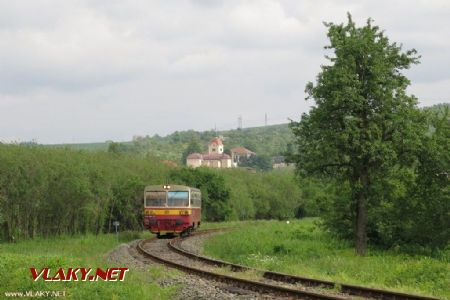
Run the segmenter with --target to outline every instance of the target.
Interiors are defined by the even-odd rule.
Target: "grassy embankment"
[[[166,272],[163,267],[151,267],[145,272],[132,269],[127,273],[124,282],[107,282],[100,280],[96,282],[45,282],[41,280],[33,282],[29,267],[41,268],[48,267],[54,272],[59,268],[70,268],[81,267],[94,269],[112,267],[128,267],[105,262],[105,257],[108,252],[119,244],[141,237],[149,237],[148,232],[143,235],[122,233],[119,242],[116,241],[116,236],[112,234],[105,235],[68,236],[23,241],[16,243],[0,243],[0,299],[4,298],[6,292],[49,291],[66,291],[66,298],[74,299],[169,299],[173,297],[178,287],[166,288],[159,287],[155,282],[157,278],[175,276],[177,271]]]
[[[444,251],[433,257],[417,255],[412,256],[397,252],[393,250],[386,251],[371,249],[366,257],[356,257],[350,243],[333,238],[324,232],[314,224],[314,219],[305,219],[301,221],[282,222],[275,221],[246,222],[244,226],[238,226],[236,230],[210,238],[205,245],[204,254],[240,264],[252,266],[262,269],[306,276],[314,278],[331,280],[336,282],[354,284],[418,294],[450,299],[450,250]]]

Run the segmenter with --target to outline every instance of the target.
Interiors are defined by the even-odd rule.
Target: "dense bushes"
[[[112,232],[112,221],[120,221],[120,230],[135,230],[142,229],[142,215],[143,191],[145,185],[167,183],[185,184],[200,188],[203,193],[204,212],[203,219],[208,221],[250,219],[257,218],[293,218],[301,200],[300,190],[293,180],[292,171],[281,171],[252,173],[245,170],[225,170],[177,168],[170,168],[154,157],[102,152],[97,153],[58,148],[48,148],[40,146],[8,145],[0,145],[0,240],[22,239],[63,234]]]
[[[218,169],[200,168],[196,169],[186,168],[172,170],[171,177],[173,182],[180,182],[192,186],[198,187],[202,190],[203,202],[203,217],[209,221],[236,220],[259,219],[283,219],[294,218],[299,207],[309,213],[309,206],[305,205],[306,201],[302,199],[301,189],[296,183],[294,179],[292,170],[275,170],[271,172],[251,172],[241,169]]]
[[[281,219],[294,218],[299,208],[304,208],[306,201],[302,198],[301,189],[295,181],[293,174],[293,170],[287,169],[280,169],[269,172],[257,172],[253,173],[240,169],[230,169],[221,171],[215,170],[224,176],[226,185],[232,187],[230,191],[230,201],[232,209],[232,214],[231,218],[236,220],[255,219]]]
[[[89,153],[64,149],[50,149],[38,146],[0,145],[0,239],[18,239],[67,233],[71,234],[91,232],[96,233],[111,230],[111,221],[120,220],[122,229],[137,229],[141,227],[142,203],[142,192],[145,184],[155,184],[165,181],[169,171],[167,167],[153,158],[136,158],[129,156],[104,153]]]

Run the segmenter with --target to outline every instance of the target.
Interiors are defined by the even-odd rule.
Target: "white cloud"
[[[287,16],[282,6],[279,2],[268,0],[263,0],[259,1],[244,1],[242,2],[232,10],[230,14],[231,24],[238,31],[243,32],[250,37],[254,36],[258,38],[272,37],[276,37],[280,35],[285,36],[291,36],[300,33],[302,29],[300,22],[296,18]]]
[[[176,130],[191,129],[230,128],[236,126],[238,114],[243,116],[245,125],[263,124],[265,112],[269,113],[269,120],[278,121],[297,117],[311,105],[304,101],[304,87],[307,81],[313,81],[324,60],[323,46],[327,44],[326,33],[322,21],[346,22],[346,12],[351,12],[359,25],[371,16],[393,41],[403,43],[405,49],[416,48],[422,56],[421,64],[406,73],[414,85],[410,88],[426,105],[449,100],[450,45],[447,30],[450,26],[450,1],[368,1],[344,0],[296,1],[292,0],[172,1],[119,0],[67,1],[46,0],[26,1],[0,1],[0,140],[9,137],[46,142],[102,141],[108,139],[125,140],[136,134],[166,134]]]

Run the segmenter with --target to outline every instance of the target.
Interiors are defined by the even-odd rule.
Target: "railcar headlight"
[[[179,213],[179,215],[190,215],[191,213],[191,211],[189,210],[180,210]]]

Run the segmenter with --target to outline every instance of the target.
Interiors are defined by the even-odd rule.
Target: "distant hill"
[[[158,135],[151,136],[140,136],[134,137],[132,141],[116,143],[109,141],[101,143],[68,144],[52,145],[48,147],[66,147],[71,149],[93,151],[107,151],[112,143],[116,144],[116,149],[120,152],[130,153],[144,156],[147,155],[155,156],[164,160],[171,160],[181,164],[181,158],[183,153],[191,141],[196,141],[206,152],[208,142],[213,138],[219,136],[224,138],[225,151],[234,147],[242,146],[257,153],[257,155],[273,156],[282,155],[293,141],[294,137],[287,123],[267,126],[221,131],[217,131],[212,130],[199,132],[194,130],[180,131],[176,131],[169,135],[162,137]],[[449,102],[427,107],[422,109],[435,111],[439,112],[450,106]]]
[[[118,143],[118,148],[120,152],[132,153],[141,155],[145,155],[149,154],[167,160],[172,160],[180,164],[183,152],[191,141],[196,141],[206,152],[208,142],[213,138],[217,136],[223,136],[224,142],[225,150],[240,146],[245,147],[255,152],[259,155],[274,156],[279,155],[286,151],[288,145],[293,139],[293,135],[287,124],[279,124],[260,127],[247,128],[223,131],[203,131],[201,132],[192,130],[184,131],[177,131],[169,135],[162,137],[158,135],[151,136],[140,136],[134,137],[132,141],[126,142]],[[101,143],[65,144],[53,145],[49,145],[49,147],[66,147],[71,149],[91,151],[107,151],[113,141],[109,141]]]

